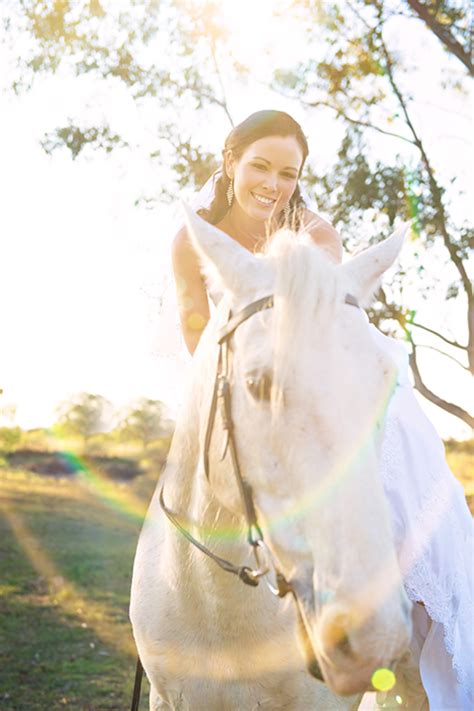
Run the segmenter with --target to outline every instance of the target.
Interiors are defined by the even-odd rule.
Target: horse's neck
[[[207,357],[201,347],[197,352],[187,373],[187,381],[185,389],[185,398],[180,409],[170,451],[167,458],[166,475],[166,486],[173,497],[173,506],[188,509],[196,485],[200,463],[204,424],[209,408],[215,374],[217,351],[215,357],[208,351]],[[211,340],[208,335],[206,330],[203,339]]]
[[[212,331],[204,336],[207,340],[193,365],[187,396],[178,420],[165,474],[165,503],[183,516],[187,527],[193,535],[217,555],[242,564],[249,556],[249,548],[246,544],[246,532],[240,517],[224,508],[213,494],[212,487],[204,475],[202,460],[202,448],[213,389],[217,359],[217,349],[212,345],[215,341],[213,334],[218,322],[216,318],[216,324],[211,324]],[[214,592],[218,601],[220,595],[235,594],[235,590],[246,592],[245,587],[234,575],[221,572],[216,563],[196,548],[174,529],[171,523],[166,522],[165,526],[168,554],[175,560],[177,568],[184,566],[189,573],[182,583],[189,586],[198,586],[200,591],[207,591],[211,597]],[[212,433],[214,443],[224,435],[217,425]],[[210,477],[212,483],[212,470]]]
[[[179,510],[184,516],[187,530],[201,543],[216,555],[239,565],[245,564],[253,565],[254,561],[249,557],[250,551],[246,539],[246,532],[244,519],[224,508],[213,493],[211,484],[207,482],[200,461],[196,470],[187,481],[183,480],[179,493]],[[205,600],[207,606],[228,606],[230,596],[236,604],[239,598],[247,593],[246,588],[236,576],[222,570],[214,560],[198,549],[180,534],[167,530],[171,534],[168,538],[171,553],[178,568],[186,569],[186,576],[182,583],[188,589],[185,593],[185,597],[197,595],[196,605]]]

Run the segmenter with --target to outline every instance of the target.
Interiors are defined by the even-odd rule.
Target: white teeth
[[[253,193],[252,192],[252,196],[259,202],[265,205],[272,205],[275,201],[274,199],[266,198],[257,194]]]

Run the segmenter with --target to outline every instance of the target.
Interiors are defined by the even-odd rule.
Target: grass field
[[[142,480],[133,484],[102,483],[102,487],[78,477],[58,479],[25,472],[0,471],[0,565],[2,569],[0,588],[0,710],[5,711],[42,711],[67,708],[82,711],[98,711],[104,709],[128,709],[131,700],[135,660],[135,653],[128,617],[128,605],[132,562],[145,501],[153,488],[153,482]],[[141,708],[147,709],[145,682]]]
[[[118,483],[95,476],[78,475],[60,478],[3,468],[0,472],[0,628],[0,711],[53,711],[57,709],[71,709],[79,711],[123,710],[129,708],[134,675],[135,653],[128,617],[128,607],[132,562],[142,517],[157,477],[144,474],[130,483]],[[448,447],[448,459],[453,470],[462,482],[472,504],[474,496],[474,473],[472,465],[472,449],[453,445]],[[140,709],[147,709],[147,685],[145,681]]]

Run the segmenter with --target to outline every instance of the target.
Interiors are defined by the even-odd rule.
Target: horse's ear
[[[238,294],[244,288],[258,287],[263,267],[262,261],[225,233],[199,216],[186,204],[182,203],[185,214],[185,221],[192,244],[197,253],[207,280],[211,285],[220,290],[226,289]]]
[[[411,221],[404,223],[399,227],[386,239],[362,252],[341,267],[346,274],[351,283],[351,289],[358,298],[362,306],[367,306],[379,286],[382,275],[394,262],[400,251],[406,234],[411,225]]]

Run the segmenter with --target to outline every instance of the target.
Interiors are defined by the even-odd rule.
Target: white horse
[[[209,450],[209,480],[203,470],[203,446],[216,370],[218,333],[231,309],[234,314],[259,298],[274,294],[274,307],[253,314],[236,329],[231,338],[229,360],[234,432],[241,473],[250,486],[260,528],[274,564],[296,590],[300,615],[291,594],[281,601],[263,583],[249,588],[189,542],[165,516],[156,490],[137,547],[133,576],[130,614],[138,651],[151,686],[150,708],[201,711],[251,711],[257,709],[297,711],[356,708],[376,669],[391,668],[407,651],[411,636],[411,605],[404,591],[394,547],[388,509],[377,468],[386,408],[396,379],[396,367],[374,341],[365,314],[356,304],[367,304],[382,275],[398,255],[407,226],[343,265],[333,265],[307,236],[283,231],[275,235],[265,255],[254,256],[225,234],[186,209],[189,231],[213,290],[224,294],[194,353],[187,392],[162,481],[164,501],[189,532],[222,558],[251,566],[242,501],[229,454],[221,457],[225,433],[218,413]],[[306,669],[315,656],[327,684],[316,681]]]

